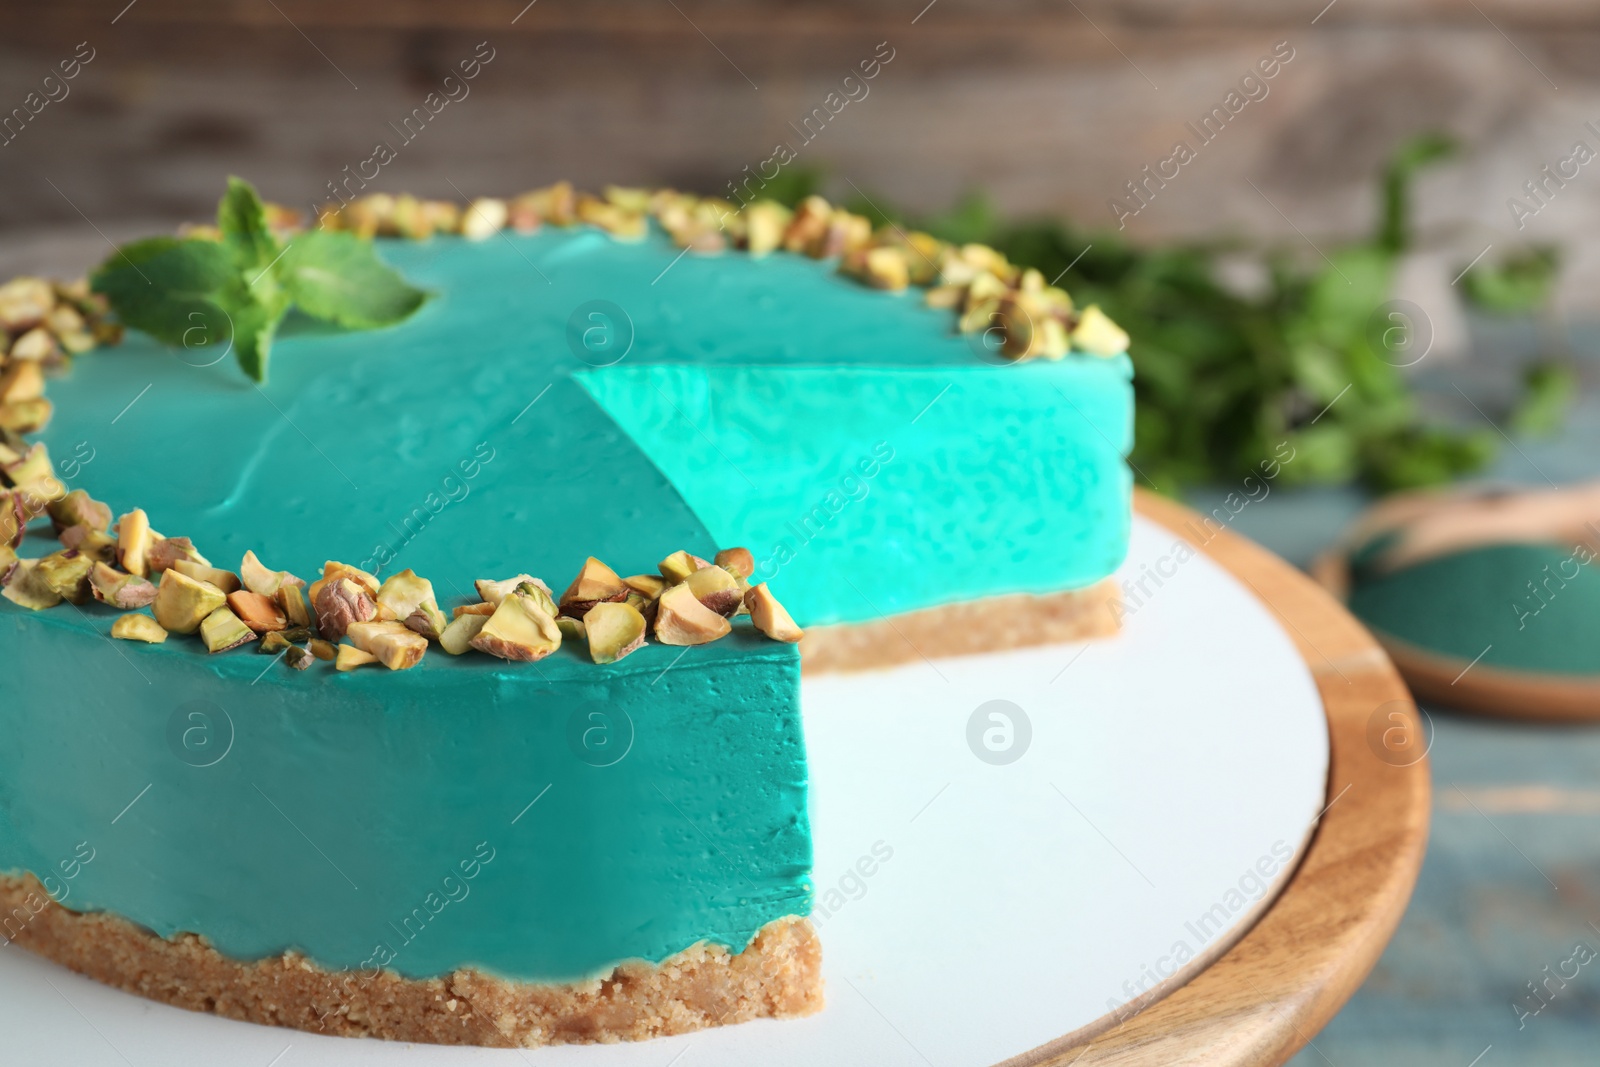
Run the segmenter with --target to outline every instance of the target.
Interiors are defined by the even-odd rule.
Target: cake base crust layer
[[[733,954],[719,946],[698,944],[657,965],[640,961],[622,964],[609,976],[584,982],[546,985],[508,981],[464,969],[441,979],[407,979],[391,972],[330,972],[295,954],[249,963],[229,959],[192,934],[166,940],[115,915],[74,912],[51,901],[40,883],[31,876],[0,876],[0,914],[5,938],[98,981],[176,1006],[240,1020],[341,1036],[361,1036],[412,1042],[528,1048],[562,1043],[609,1043],[671,1035],[764,1017],[781,1018],[809,1015],[823,1006],[819,941],[809,919],[792,917],[768,923],[743,952]]]
[[[1016,594],[958,603],[886,617],[875,622],[809,627],[800,644],[803,672],[807,674],[888,667],[923,660],[1090,639],[1114,634],[1120,629],[1119,591],[1115,581],[1108,579],[1087,588],[1045,595]]]

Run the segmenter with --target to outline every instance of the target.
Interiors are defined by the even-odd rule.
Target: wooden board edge
[[[1328,715],[1330,738],[1329,804],[1300,863],[1279,898],[1223,956],[1181,988],[1090,1041],[1057,1051],[1041,1062],[1049,1067],[1173,1067],[1277,1067],[1308,1043],[1350,997],[1373,968],[1402,917],[1419,872],[1427,840],[1432,786],[1425,752],[1402,758],[1383,741],[1397,730],[1413,740],[1423,738],[1421,721],[1403,681],[1375,639],[1326,592],[1290,565],[1241,536],[1221,528],[1196,547],[1248,585],[1282,623],[1311,670]],[[1135,510],[1172,531],[1184,528],[1196,517],[1183,506],[1139,490]]]
[[[1600,720],[1600,677],[1568,676],[1505,669],[1432,653],[1381,632],[1376,636],[1419,699],[1478,715],[1500,719],[1549,723],[1591,723]]]

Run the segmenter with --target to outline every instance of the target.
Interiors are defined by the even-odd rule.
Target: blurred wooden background
[[[767,0],[637,0],[581,5],[569,0],[352,0],[58,0],[49,4],[0,3],[0,114],[8,113],[84,40],[96,58],[0,152],[0,227],[15,250],[44,228],[73,227],[105,247],[86,220],[110,235],[207,215],[227,173],[249,176],[269,197],[304,206],[326,195],[325,184],[363,159],[409,113],[483,40],[496,52],[463,100],[448,105],[382,172],[374,187],[436,195],[511,191],[567,175],[581,184],[665,182],[712,193],[771,154],[774,145],[884,40],[895,54],[861,99],[833,118],[793,165],[826,167],[833,187],[931,211],[980,186],[1008,213],[1064,213],[1085,224],[1115,225],[1108,201],[1147,164],[1154,164],[1280,40],[1296,57],[1127,227],[1135,238],[1222,233],[1318,241],[1367,229],[1375,212],[1374,171],[1399,139],[1424,129],[1450,130],[1466,144],[1462,157],[1425,178],[1417,206],[1430,233],[1468,258],[1489,243],[1531,237],[1569,244],[1568,298],[1600,292],[1600,251],[1583,238],[1600,224],[1600,166],[1583,168],[1519,234],[1506,201],[1581,139],[1600,152],[1600,72],[1600,7],[1580,0],[1003,0]]]

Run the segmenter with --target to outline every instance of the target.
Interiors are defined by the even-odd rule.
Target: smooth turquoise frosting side
[[[583,663],[581,676],[432,653],[427,670],[295,673],[258,655],[207,656],[196,642],[177,639],[149,649],[114,643],[61,614],[11,611],[0,616],[8,691],[29,696],[0,703],[0,867],[53,876],[72,909],[113,911],[163,935],[196,931],[232,958],[256,959],[295,949],[329,969],[387,967],[410,977],[440,976],[465,965],[515,980],[562,981],[593,977],[628,959],[660,960],[702,939],[742,949],[761,926],[782,916],[809,913],[811,855],[796,661],[791,649],[746,633],[686,653],[680,662],[642,652],[607,670]],[[95,856],[68,882],[58,869],[82,841]]]
[[[1595,620],[1600,617],[1600,576],[1571,545],[1505,544],[1475,548],[1433,559],[1381,576],[1362,575],[1358,560],[1349,600],[1351,611],[1370,627],[1435,654],[1515,670],[1574,675],[1600,674],[1600,642],[1595,641]]]

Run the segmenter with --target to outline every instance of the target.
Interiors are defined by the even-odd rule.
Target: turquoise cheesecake
[[[584,198],[561,186],[465,209],[383,196],[354,202],[306,232],[347,236],[422,294],[401,320],[376,331],[331,324],[289,276],[270,361],[235,366],[244,327],[210,333],[221,298],[204,305],[199,339],[124,311],[127,336],[105,348],[123,306],[115,278],[91,291],[22,281],[0,289],[10,355],[1,366],[0,645],[13,698],[0,707],[0,890],[5,936],[102,980],[181,1006],[326,1033],[510,1046],[641,1038],[821,1007],[820,953],[814,931],[801,669],[848,669],[1111,630],[1106,579],[1126,554],[1130,522],[1131,368],[1120,329],[989,250],[883,229],[814,199],[795,210],[624,190]],[[168,246],[122,256],[157,285]],[[292,265],[301,232],[283,228],[264,246]],[[176,244],[230,243],[227,219]]]

